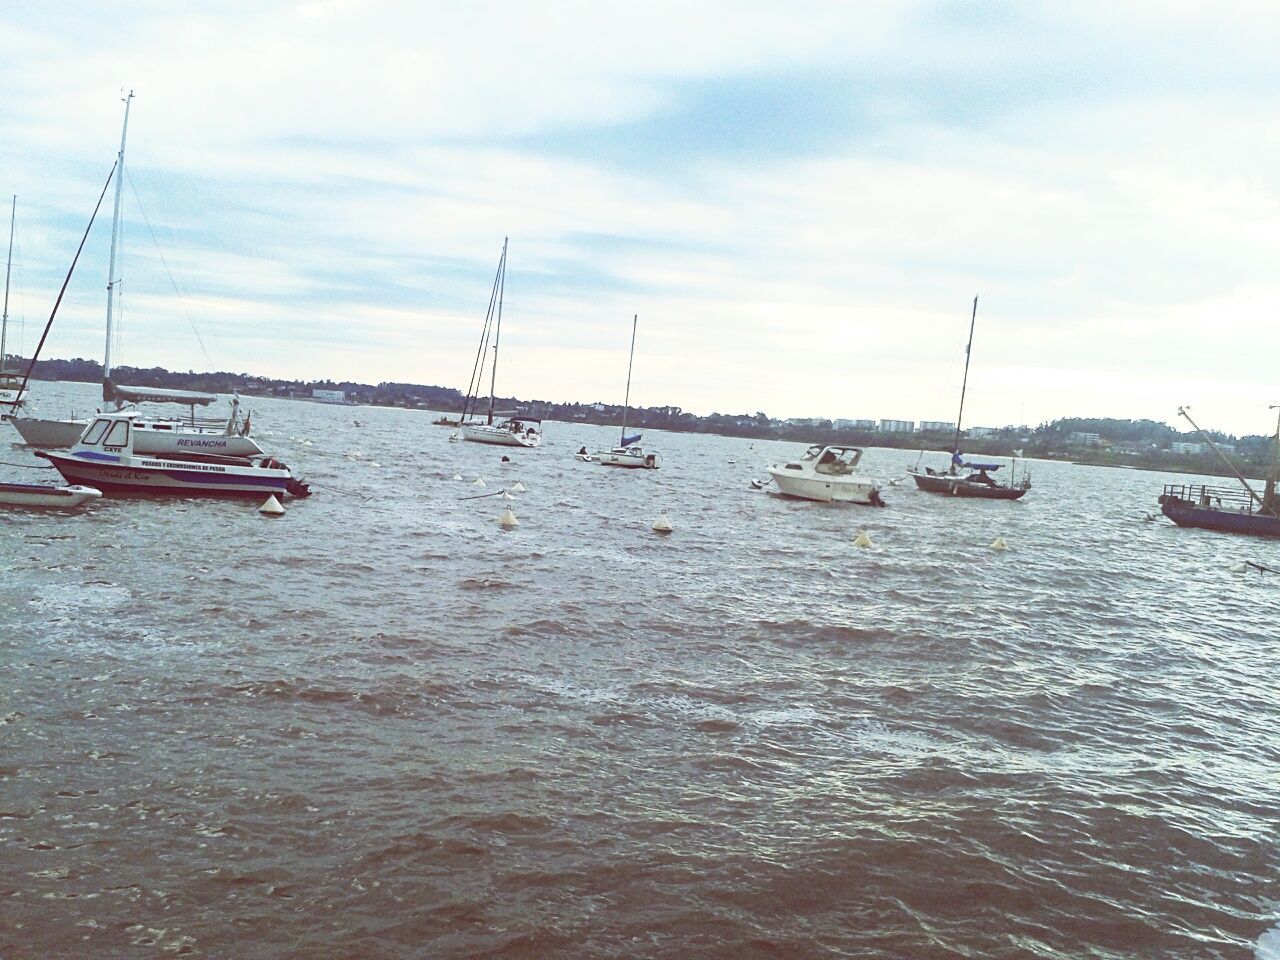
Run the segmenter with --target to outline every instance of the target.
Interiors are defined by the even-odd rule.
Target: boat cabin
[[[73,455],[95,459],[115,459],[122,455],[131,455],[133,451],[132,437],[133,419],[137,414],[134,410],[97,416],[85,429],[73,448]]]
[[[814,445],[809,447],[799,462],[788,462],[783,468],[787,470],[804,471],[811,470],[816,473],[827,475],[838,476],[854,473],[863,452],[861,448],[840,446],[828,446]]]

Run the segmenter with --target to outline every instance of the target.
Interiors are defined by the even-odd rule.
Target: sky
[[[622,402],[632,315],[640,315],[631,399],[640,405],[781,416],[954,420],[973,296],[979,296],[965,423],[998,426],[1082,415],[1176,420],[1177,406],[1190,405],[1201,425],[1243,434],[1271,431],[1280,341],[1280,112],[1280,8],[1259,2],[834,2],[464,3],[406,2],[0,3],[0,197],[18,195],[10,344],[33,348],[118,149],[125,91],[133,90],[124,182],[117,363],[305,378],[466,386],[504,236],[511,237],[497,391],[529,399]],[[111,193],[71,280],[44,356],[102,358]]]

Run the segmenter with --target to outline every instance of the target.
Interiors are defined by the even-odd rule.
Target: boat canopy
[[[200,392],[148,387],[134,387],[117,385],[108,379],[103,382],[103,399],[109,402],[130,402],[134,403],[149,402],[207,406],[217,401],[217,395]]]
[[[985,471],[1002,469],[1003,464],[985,463],[965,461],[960,453],[958,452],[952,454],[952,463],[957,467],[961,467]]]

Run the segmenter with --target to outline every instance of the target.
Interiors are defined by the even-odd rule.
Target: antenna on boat
[[[497,308],[491,374],[491,389],[487,421],[489,425],[493,425],[496,381],[496,373],[500,335],[500,330],[505,284],[505,277],[508,241],[509,237],[504,237],[504,243],[498,271],[497,284]]]
[[[9,239],[3,310],[0,314],[0,374],[3,374],[7,359],[6,346],[9,297],[13,247],[14,229],[16,221],[16,194],[12,199],[11,220],[11,226]],[[16,401],[22,400],[20,395],[15,398],[15,411],[17,407]]]

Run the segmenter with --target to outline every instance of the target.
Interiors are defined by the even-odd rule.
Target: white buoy
[[[517,526],[519,522],[513,511],[509,508],[505,508],[499,516],[499,524],[505,529],[511,529]]]
[[[526,491],[525,487],[519,480],[509,488],[510,492],[517,493],[522,493]]]
[[[673,530],[673,526],[664,510],[657,519],[652,523],[652,530],[659,533],[671,533]]]
[[[459,481],[463,480],[463,477],[459,474],[455,474],[453,478],[451,478],[455,481]]]
[[[853,543],[855,547],[864,548],[869,548],[874,546],[874,543],[865,531],[860,531]]]
[[[486,487],[487,485],[483,479],[484,478],[477,478],[471,485],[481,487]]]
[[[1242,574],[1248,572],[1248,564],[1244,562],[1237,563],[1230,568],[1232,573]]]
[[[259,508],[259,512],[264,515],[271,516],[280,516],[285,513],[285,509],[274,494],[267,498]]]
[[[1003,537],[997,536],[990,546],[991,549],[997,551],[1003,551],[1008,549],[1008,546]]]

